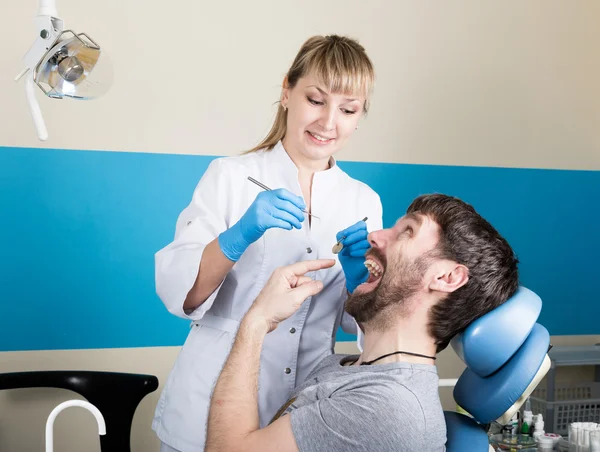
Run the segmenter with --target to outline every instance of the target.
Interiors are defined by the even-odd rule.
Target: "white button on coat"
[[[251,176],[273,189],[284,188],[302,197],[297,169],[280,142],[273,150],[213,160],[194,191],[191,203],[183,210],[177,221],[174,240],[155,255],[156,286],[158,295],[171,314],[190,319],[193,325],[171,372],[158,402],[152,426],[163,442],[183,452],[203,450],[210,395],[219,373],[230,350],[239,322],[274,270],[278,267],[300,261],[321,258],[338,259],[331,251],[337,232],[368,216],[368,231],[382,229],[382,209],[379,196],[365,184],[351,178],[334,163],[331,168],[314,174],[311,198],[311,211],[321,219],[312,218],[310,228],[307,215],[301,230],[271,229],[249,247],[213,294],[189,316],[183,312],[183,303],[196,278],[199,263],[205,246],[240,219],[262,189],[246,179]],[[356,334],[358,329],[353,319],[342,310],[346,299],[345,280],[341,265],[338,260],[334,267],[309,274],[312,278],[323,280],[324,288],[320,294],[306,300],[297,312],[266,337],[261,358],[259,402],[260,425],[265,427],[284,402],[295,385],[301,383],[320,360],[333,352],[336,332],[340,325],[349,333]],[[296,334],[289,334],[293,324]]]

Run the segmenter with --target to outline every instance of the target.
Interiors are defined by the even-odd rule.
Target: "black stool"
[[[58,388],[71,390],[81,395],[89,402],[97,407],[104,417],[106,428],[106,435],[100,436],[101,452],[130,452],[130,439],[132,420],[138,405],[144,397],[158,388],[158,377],[151,375],[135,374],[95,371],[31,371],[0,374],[0,390],[26,388]]]

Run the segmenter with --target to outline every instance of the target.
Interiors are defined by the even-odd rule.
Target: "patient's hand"
[[[288,318],[297,311],[305,299],[320,292],[323,287],[323,282],[306,277],[306,273],[332,267],[336,260],[326,259],[304,261],[276,269],[246,315],[245,320],[252,322],[266,322],[269,332],[273,331],[280,322]]]

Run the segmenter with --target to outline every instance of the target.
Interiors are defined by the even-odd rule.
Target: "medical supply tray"
[[[553,432],[563,435],[568,434],[568,425],[573,422],[593,422],[600,423],[600,382],[585,382],[583,383],[557,383],[555,387],[554,397],[554,401],[547,401],[547,391],[544,385],[536,388],[530,397],[531,403],[531,408],[534,414],[541,413],[545,416],[548,413],[553,413]]]

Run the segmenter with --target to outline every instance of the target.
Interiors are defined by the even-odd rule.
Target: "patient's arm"
[[[206,447],[205,452],[249,452],[258,451],[299,452],[293,435],[289,416],[282,417],[264,429],[259,429],[258,398],[258,378],[261,348],[269,326],[264,322],[250,318],[245,318],[240,325],[233,347],[215,387],[210,406]]]

